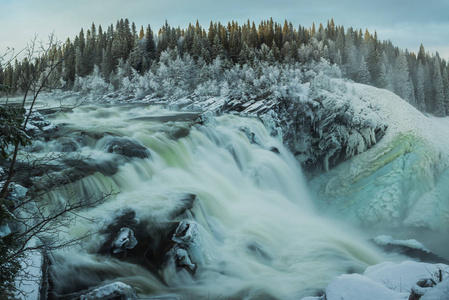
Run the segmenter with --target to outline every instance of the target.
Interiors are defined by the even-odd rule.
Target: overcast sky
[[[449,0],[375,0],[369,1],[355,0],[152,0],[0,0],[1,15],[0,20],[0,54],[4,53],[8,46],[21,50],[36,34],[44,41],[52,31],[63,42],[68,36],[73,40],[82,27],[87,30],[93,22],[106,29],[108,25],[115,24],[119,18],[127,18],[138,27],[150,24],[154,30],[159,29],[166,19],[171,26],[184,28],[190,23],[195,23],[197,19],[207,29],[211,20],[226,23],[232,20],[242,23],[249,19],[258,23],[271,17],[274,21],[284,23],[285,18],[292,23],[296,29],[298,25],[310,27],[313,22],[326,24],[332,17],[337,25],[356,28],[367,29],[371,32],[377,31],[379,39],[392,41],[394,45],[417,52],[421,42],[430,53],[438,51],[441,57],[449,60]]]

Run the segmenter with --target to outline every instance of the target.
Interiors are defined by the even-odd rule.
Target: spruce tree
[[[145,43],[145,49],[149,59],[149,61],[153,61],[156,60],[157,51],[155,42],[153,32],[150,25],[148,25],[146,29],[145,38],[146,38]]]
[[[441,72],[440,67],[439,59],[435,58],[434,67],[434,71],[432,80],[433,84],[434,94],[434,104],[435,102],[434,110],[434,114],[441,117],[446,115],[446,105],[445,100],[444,85]]]
[[[411,94],[410,77],[409,73],[408,64],[405,53],[401,50],[395,62],[394,73],[394,92],[402,98],[410,102],[411,100]]]
[[[362,56],[361,59],[357,73],[357,82],[358,82],[369,85],[370,83],[371,85],[371,76],[367,66],[367,64],[364,58],[364,56]]]
[[[449,115],[449,76],[447,67],[446,66],[443,70],[442,76],[444,89],[445,101],[446,111],[446,115]]]
[[[425,81],[424,73],[424,69],[423,65],[421,61],[418,61],[418,64],[416,72],[416,78],[415,93],[417,105],[417,108],[422,111],[426,111],[425,93],[425,89],[424,85]]]

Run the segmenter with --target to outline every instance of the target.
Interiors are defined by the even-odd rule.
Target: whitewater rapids
[[[81,237],[88,232],[97,232],[78,246],[53,253],[51,271],[55,291],[62,294],[77,292],[77,287],[92,287],[118,281],[132,286],[141,299],[167,295],[183,299],[296,299],[306,296],[320,294],[333,277],[342,273],[363,272],[367,266],[382,262],[385,258],[374,249],[355,231],[322,217],[315,211],[298,163],[283,145],[279,133],[269,132],[259,120],[229,115],[210,118],[198,125],[189,114],[185,116],[153,106],[127,106],[109,107],[83,106],[72,111],[54,115],[49,119],[72,139],[75,156],[84,156],[89,163],[104,166],[100,170],[79,180],[71,186],[79,197],[111,192],[119,193],[102,204],[85,212],[64,230],[69,238]],[[170,258],[155,271],[137,263],[100,251],[108,239],[103,230],[113,224],[119,215],[130,211],[134,212],[135,221],[140,224],[147,224],[149,232],[156,232],[166,224],[189,224],[190,235],[183,268]],[[147,157],[126,157],[114,150],[111,154],[105,150],[111,137],[135,140],[148,151]],[[184,214],[173,216],[173,212],[181,206],[183,195],[195,195],[195,201]],[[56,191],[46,195],[53,202],[69,201],[70,192]],[[57,139],[44,144],[44,151],[61,151]],[[145,243],[137,237],[137,245]],[[114,171],[100,172],[105,169]]]

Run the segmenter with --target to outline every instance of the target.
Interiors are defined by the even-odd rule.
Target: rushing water
[[[228,115],[213,118],[201,125],[193,122],[194,114],[180,115],[155,107],[105,107],[85,106],[68,113],[52,115],[51,120],[66,135],[43,145],[43,151],[74,151],[69,155],[86,157],[87,164],[77,168],[81,172],[90,165],[95,169],[71,186],[80,198],[113,191],[118,193],[99,206],[84,212],[66,231],[69,238],[82,237],[87,231],[98,232],[85,240],[82,245],[58,251],[52,255],[51,275],[53,279],[53,290],[59,294],[70,293],[101,284],[118,281],[131,285],[142,298],[160,295],[174,295],[183,299],[260,299],[272,297],[278,299],[297,299],[323,289],[332,277],[345,272],[361,272],[370,264],[378,263],[382,258],[353,231],[320,217],[314,210],[299,165],[277,137],[273,137],[259,120]],[[147,148],[140,148],[131,155],[124,155],[126,150],[114,148],[114,140],[125,137]],[[136,239],[123,252],[113,246],[121,232],[128,233],[128,228],[132,229]],[[55,191],[46,196],[54,202],[68,201],[69,192]]]

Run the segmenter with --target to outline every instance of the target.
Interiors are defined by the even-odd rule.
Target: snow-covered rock
[[[449,299],[449,284],[447,272],[449,270],[449,266],[442,264],[432,264],[409,261],[405,261],[401,263],[384,262],[367,268],[363,275],[359,274],[343,274],[333,279],[326,288],[324,297],[319,298],[317,297],[308,299],[345,300],[376,300],[380,299],[385,300],[407,300],[414,291],[419,291],[420,295],[423,295],[421,299]],[[423,288],[416,284],[421,281],[428,281],[432,283],[427,287]],[[440,269],[444,275],[441,282],[438,279]]]
[[[35,110],[33,110],[30,115],[30,117],[26,126],[26,131],[27,133],[33,135],[31,136],[36,136],[40,135],[44,131],[49,132],[47,131],[52,131],[57,130],[57,127],[53,125],[50,121],[46,120],[42,114]],[[28,113],[29,109],[27,112]]]
[[[445,300],[449,299],[449,278],[447,278],[441,282],[438,283],[434,288],[430,289],[422,296],[420,300]]]
[[[373,280],[368,277],[357,274],[345,274],[333,279],[326,288],[326,300],[351,300],[355,299],[360,300],[398,300],[400,299],[407,300],[409,293],[403,292],[398,294],[388,288],[384,285]]]
[[[414,239],[403,240],[399,240],[395,239],[391,236],[387,235],[382,235],[373,239],[374,242],[378,245],[384,246],[389,245],[395,245],[404,246],[410,248],[422,250],[426,252],[430,252],[423,244]]]
[[[310,82],[297,83],[297,87],[301,92],[285,99],[273,97],[267,99],[263,98],[252,99],[241,96],[231,98],[221,97],[213,97],[206,99],[199,97],[173,99],[165,104],[174,109],[204,111],[203,115],[228,113],[251,117],[259,117],[267,126],[271,126],[274,130],[302,164],[311,171],[323,169],[327,170],[338,163],[365,151],[381,139],[388,125],[379,107],[371,103],[369,98],[364,97],[348,87],[350,84],[341,79],[332,79],[321,73]],[[160,100],[154,99],[150,103],[160,103]]]
[[[132,249],[136,246],[138,242],[134,235],[134,232],[129,228],[121,228],[112,244],[113,249],[113,253],[118,253],[124,251],[126,250],[124,249]]]
[[[116,299],[120,297],[119,299],[138,299],[135,290],[130,286],[121,282],[113,282],[115,283],[108,284],[97,288],[90,292],[85,294],[80,297],[81,300],[97,300]]]

